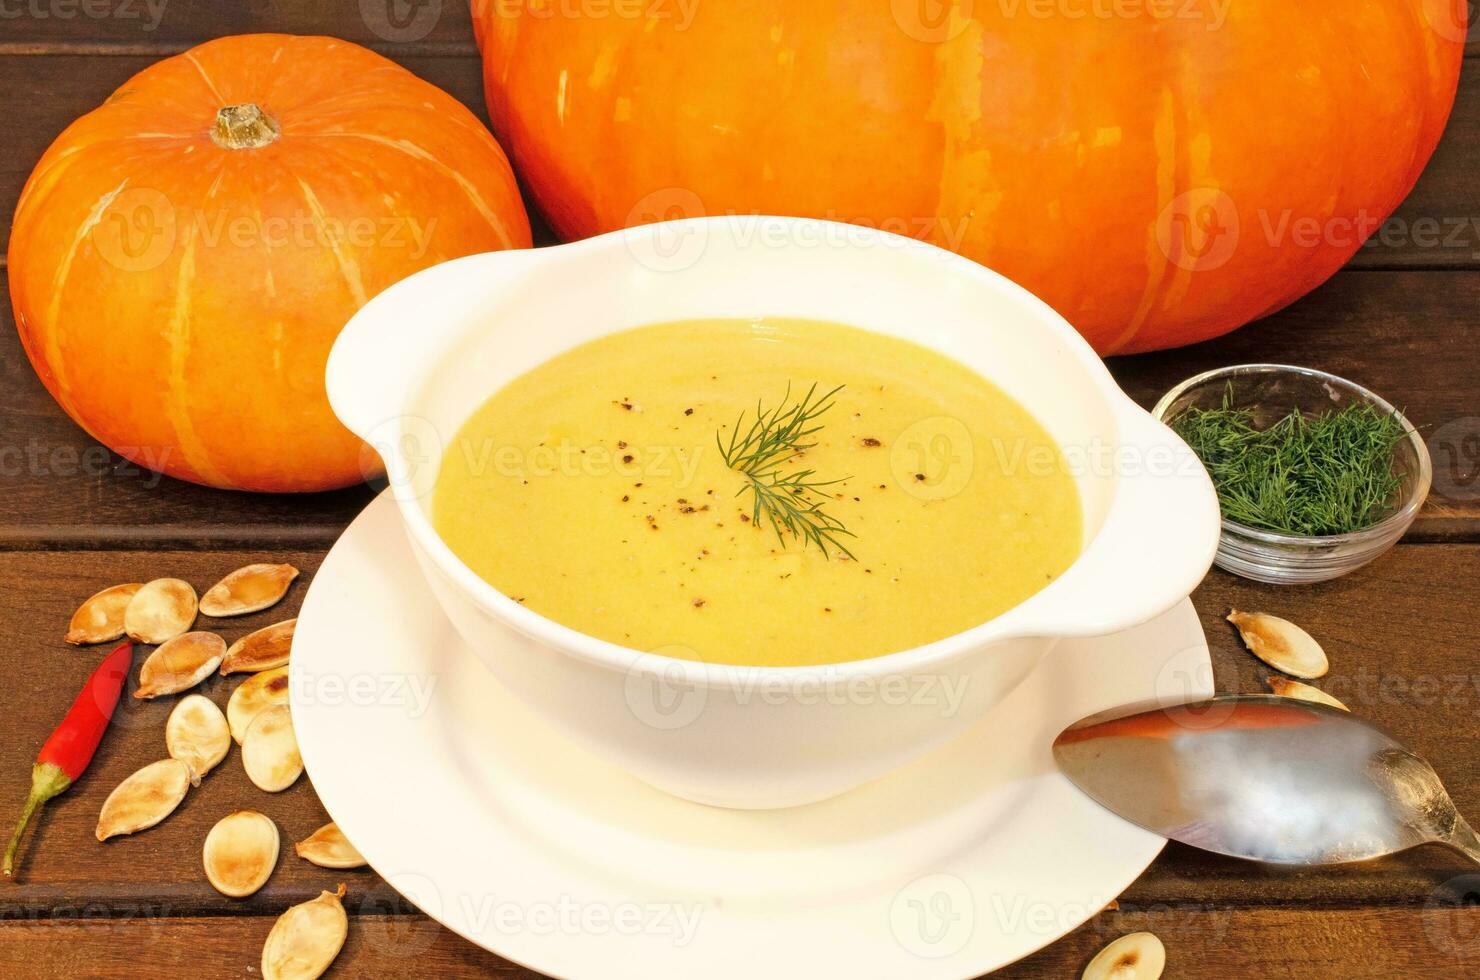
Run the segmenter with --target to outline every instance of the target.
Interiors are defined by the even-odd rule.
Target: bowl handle
[[[1101,528],[1075,563],[1059,579],[1028,602],[1035,607],[1024,619],[1037,623],[1023,631],[1063,637],[1108,635],[1148,622],[1193,592],[1210,568],[1218,545],[1221,517],[1216,493],[1207,472],[1195,454],[1171,429],[1128,401],[1117,420],[1119,432],[1113,460],[1115,492]]]
[[[468,311],[486,306],[486,299],[516,283],[538,261],[536,250],[525,249],[483,253],[448,261],[413,274],[376,295],[350,319],[332,346],[326,369],[326,389],[332,409],[345,427],[382,452],[382,437],[394,428],[435,363],[449,354],[448,336],[466,328],[470,322]]]

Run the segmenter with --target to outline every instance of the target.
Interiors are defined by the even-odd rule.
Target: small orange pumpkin
[[[133,462],[200,484],[261,491],[309,491],[345,486],[368,476],[359,441],[340,425],[327,404],[323,376],[329,348],[348,318],[375,294],[419,269],[465,254],[530,245],[528,220],[505,154],[476,118],[452,97],[375,53],[335,38],[248,34],[212,41],[147,68],[61,134],[33,171],[18,205],[9,250],[11,294],[22,344],[43,382],[65,411],[93,436]]]

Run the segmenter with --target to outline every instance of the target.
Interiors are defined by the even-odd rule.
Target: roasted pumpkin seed
[[[191,785],[189,766],[181,760],[169,758],[148,765],[128,777],[114,789],[103,804],[96,830],[97,840],[103,841],[115,836],[131,834],[154,826],[170,815],[183,800]]]
[[[1314,686],[1277,675],[1267,677],[1267,682],[1273,692],[1278,696],[1327,705],[1345,711],[1351,711],[1342,701]]]
[[[256,811],[243,810],[232,813],[218,821],[208,833],[203,846],[203,864],[206,876],[211,885],[227,897],[240,898],[256,893],[267,882],[276,866],[280,850],[280,835],[272,819]]]
[[[140,669],[140,684],[134,693],[134,698],[147,699],[178,693],[194,687],[213,673],[222,662],[227,649],[224,640],[215,633],[196,631],[182,634],[162,644],[145,660]]]
[[[196,618],[198,605],[195,591],[186,581],[172,578],[162,578],[146,583],[134,594],[125,610],[124,621],[127,635],[139,643],[161,644],[188,631]]]
[[[1245,644],[1254,655],[1270,666],[1292,676],[1307,679],[1319,678],[1329,672],[1329,661],[1321,646],[1303,629],[1287,620],[1264,613],[1246,613],[1231,609],[1227,619],[1238,629]]]
[[[200,779],[224,759],[231,743],[230,731],[225,717],[213,701],[199,694],[192,694],[181,700],[172,711],[167,721],[165,732],[167,750],[171,757],[186,763],[190,767],[192,785],[199,785]]]
[[[290,619],[258,630],[240,639],[229,648],[220,667],[221,674],[226,675],[239,672],[257,672],[286,665],[289,660],[296,619]]]
[[[290,908],[279,917],[265,941],[261,962],[262,980],[314,980],[326,971],[340,952],[347,936],[348,920],[341,901],[346,891],[342,883],[335,892],[323,892],[315,899]]]
[[[347,869],[363,867],[368,863],[357,849],[350,843],[333,821],[317,830],[306,839],[295,844],[295,853],[300,857],[320,867],[336,869]]]
[[[289,704],[289,675],[287,666],[262,671],[247,678],[233,692],[227,704],[227,714],[232,736],[238,743],[242,742],[248,729],[258,713],[268,707]]]
[[[286,564],[248,564],[230,573],[204,593],[198,606],[203,615],[219,618],[237,616],[266,609],[280,601],[299,572],[294,566]]]
[[[249,779],[259,788],[267,792],[280,792],[290,787],[302,773],[303,766],[289,708],[283,704],[266,708],[259,713],[248,729],[242,744],[242,761]]]
[[[126,610],[134,596],[142,587],[142,583],[130,583],[110,587],[96,593],[83,602],[73,614],[65,638],[66,642],[77,645],[84,645],[108,642],[122,638],[125,633],[124,619]]]
[[[1160,939],[1151,933],[1141,932],[1120,937],[1101,950],[1089,963],[1082,975],[1082,980],[1158,980],[1164,973],[1166,961],[1166,950]]]

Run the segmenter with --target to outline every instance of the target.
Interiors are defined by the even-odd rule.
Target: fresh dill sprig
[[[811,468],[784,473],[783,468],[817,444],[809,439],[823,427],[816,420],[830,408],[842,384],[819,396],[815,382],[802,399],[792,404],[789,384],[781,402],[767,411],[758,400],[754,420],[747,429],[742,411],[727,442],[716,432],[716,443],[727,466],[747,477],[747,483],[736,494],[752,493],[752,520],[759,528],[762,516],[768,520],[783,548],[786,544],[786,535],[817,546],[826,558],[830,546],[851,559],[855,557],[839,538],[853,536],[837,518],[824,511],[823,490],[844,480],[820,480]]]
[[[1225,518],[1251,527],[1294,535],[1327,535],[1347,533],[1373,526],[1391,513],[1402,481],[1394,466],[1394,449],[1407,435],[1396,415],[1381,414],[1368,404],[1358,404],[1308,417],[1295,409],[1265,429],[1258,429],[1252,412],[1234,408],[1231,384],[1219,409],[1190,408],[1171,422],[1173,428],[1199,456],[1214,482]]]

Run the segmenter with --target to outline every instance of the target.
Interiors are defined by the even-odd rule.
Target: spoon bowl
[[[1073,726],[1056,739],[1053,749],[1059,767],[1081,790],[1118,815],[1150,831],[1208,851],[1267,863],[1301,865],[1337,864],[1378,858],[1427,843],[1442,843],[1480,864],[1480,839],[1460,815],[1432,766],[1381,730],[1343,710],[1277,696],[1239,695],[1150,711],[1113,720]]]

